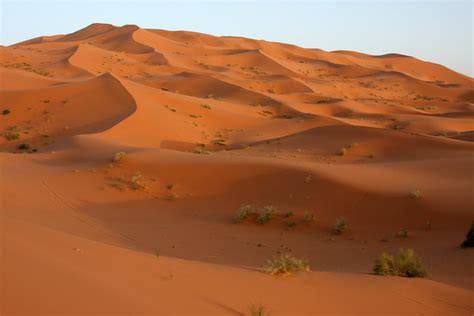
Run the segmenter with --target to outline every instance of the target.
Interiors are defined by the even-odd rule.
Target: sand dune
[[[239,37],[219,37],[194,32],[142,29],[134,25],[93,24],[72,34],[39,37],[0,49],[0,216],[2,236],[0,314],[152,314],[249,315],[249,304],[262,302],[274,315],[407,315],[471,315],[473,311],[473,251],[458,248],[473,218],[474,80],[443,66],[397,54],[374,56],[348,51],[326,51]],[[383,252],[395,252],[400,248],[413,248],[421,257],[429,274],[428,280],[370,275],[374,259]],[[267,260],[284,251],[311,260],[311,272],[286,277],[271,276],[263,272]],[[232,222],[240,205],[273,206],[277,212],[268,224]],[[332,228],[338,217],[345,217],[349,224],[343,235],[333,235]],[[113,162],[114,154],[124,151],[124,159]],[[403,228],[409,233],[405,239],[399,236]]]

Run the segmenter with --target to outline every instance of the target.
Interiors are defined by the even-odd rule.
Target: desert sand
[[[249,315],[250,304],[261,304],[274,315],[471,315],[474,311],[474,251],[459,247],[474,217],[474,80],[443,66],[398,54],[374,56],[348,51],[326,51],[239,37],[219,37],[192,32],[145,29],[132,25],[93,24],[72,34],[40,37],[9,46],[0,46],[0,314],[5,315]],[[372,273],[373,261],[383,252],[395,252],[400,248],[413,248],[420,256],[429,274],[428,279],[377,276]],[[310,259],[312,271],[283,277],[265,274],[266,262],[280,252]],[[241,205],[274,206],[277,215],[265,225],[246,220],[236,224],[233,219]],[[334,235],[330,230],[338,217],[347,218],[348,226],[342,235]],[[120,161],[112,161],[117,152],[126,153]],[[405,238],[396,235],[403,228],[409,233]]]

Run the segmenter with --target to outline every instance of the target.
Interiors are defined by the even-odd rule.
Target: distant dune
[[[0,315],[77,314],[249,315],[249,305],[260,302],[275,315],[470,315],[474,314],[473,250],[459,248],[474,217],[474,79],[437,64],[394,53],[378,56],[348,51],[326,51],[239,37],[219,37],[193,32],[144,29],[134,25],[93,24],[72,34],[39,37],[10,46],[0,46],[0,209],[1,263]],[[430,276],[426,280],[371,275],[373,260],[383,252],[395,252],[400,248],[413,248],[421,257]],[[285,277],[269,276],[262,271],[268,260],[283,252],[310,259],[312,272]],[[269,223],[232,222],[241,204],[262,207],[270,204],[277,211]],[[348,228],[342,235],[332,235],[331,228],[339,217],[347,218]],[[112,161],[115,153],[126,153],[120,161]],[[402,238],[399,230],[406,230],[409,236]]]

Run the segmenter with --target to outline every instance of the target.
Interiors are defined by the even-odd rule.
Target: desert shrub
[[[7,115],[11,113],[11,110],[9,109],[5,109],[2,111],[2,115]]]
[[[340,149],[338,153],[338,155],[343,156],[347,154],[347,148],[344,147]]]
[[[286,218],[288,218],[294,215],[295,214],[291,211],[289,211],[285,213],[284,216]]]
[[[408,233],[407,229],[403,228],[397,233],[397,237],[402,238],[406,238],[408,237]]]
[[[221,146],[225,146],[226,144],[224,139],[216,139],[212,141],[213,144]]]
[[[273,217],[275,210],[276,209],[272,206],[266,206],[262,208],[256,219],[256,222],[259,224],[264,224],[270,221]]]
[[[313,221],[314,219],[314,213],[311,213],[307,211],[305,211],[303,217],[303,222],[304,222],[308,223]]]
[[[471,224],[471,226],[467,234],[466,233],[466,238],[461,245],[462,248],[473,247],[474,247],[474,220]]]
[[[11,141],[20,139],[20,134],[15,132],[6,132],[2,135],[9,141]]]
[[[266,269],[266,273],[273,275],[289,275],[289,274],[301,271],[307,272],[310,268],[310,264],[309,260],[305,259],[300,259],[293,256],[289,254],[281,254],[281,255],[272,259],[268,261],[268,265]]]
[[[249,306],[249,308],[250,316],[265,316],[269,315],[269,314],[266,309],[265,306],[260,303],[258,304],[253,304]]]
[[[287,222],[286,226],[289,228],[294,228],[292,227],[296,226],[296,222],[292,221],[288,221],[290,222]]]
[[[378,258],[377,258],[373,267],[373,273],[380,275],[391,275],[405,277],[424,277],[428,275],[425,269],[422,264],[421,259],[412,249],[400,249],[398,253],[394,256],[384,253]]]
[[[237,214],[234,219],[235,222],[240,222],[246,219],[247,219],[255,214],[255,210],[254,206],[250,205],[242,205],[238,210]]]
[[[134,190],[142,190],[146,189],[146,185],[143,182],[143,177],[141,173],[140,172],[136,172],[135,175],[132,176],[130,183],[130,187]]]
[[[418,190],[414,190],[410,192],[410,196],[412,199],[416,199],[416,200],[421,198],[423,194],[422,195],[422,191],[417,189]]]
[[[125,156],[125,152],[121,151],[123,152],[118,152],[114,154],[113,161],[116,162],[121,161]]]
[[[205,145],[203,144],[199,144],[195,147],[194,152],[194,153],[199,154],[210,154],[210,151],[209,151],[205,149]]]
[[[31,147],[27,144],[23,143],[19,145],[18,148],[18,149],[23,150],[27,150]]]
[[[202,107],[206,109],[209,109],[210,111],[211,107],[211,106],[207,104],[201,104],[201,108]]]
[[[345,230],[347,226],[347,222],[345,218],[341,217],[337,219],[333,227],[333,233],[337,235],[338,235],[342,234]]]
[[[311,176],[313,175],[307,175],[305,178],[305,182],[307,183],[311,182],[313,177]]]

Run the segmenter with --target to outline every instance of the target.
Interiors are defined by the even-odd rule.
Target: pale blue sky
[[[305,47],[333,50],[353,50],[371,54],[400,53],[442,64],[459,72],[473,76],[473,2],[449,0],[443,1],[377,1],[373,0],[353,1],[212,1],[93,0],[44,1],[40,0],[0,0],[0,44],[7,45],[38,36],[70,33],[95,22],[110,23],[115,25],[136,24],[144,28],[156,28],[172,30],[188,30],[217,35],[232,35],[290,43]]]

